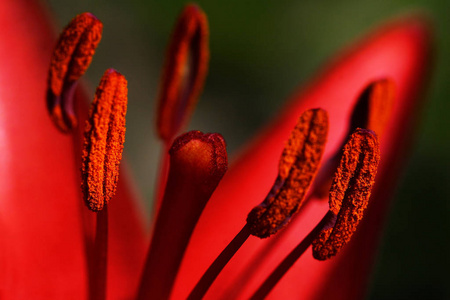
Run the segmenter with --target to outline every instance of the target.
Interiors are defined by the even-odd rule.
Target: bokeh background
[[[231,157],[258,129],[275,115],[289,95],[310,77],[338,51],[386,19],[413,11],[421,11],[433,19],[435,30],[435,50],[434,67],[427,96],[428,101],[423,113],[423,120],[410,161],[395,197],[372,283],[368,299],[450,299],[449,251],[450,239],[450,201],[450,134],[450,120],[448,116],[450,109],[450,1],[443,0],[327,1],[292,1],[228,0],[224,1],[197,1],[209,16],[211,57],[209,73],[204,92],[189,127],[207,132],[221,132],[226,139]],[[166,45],[177,15],[184,5],[184,1],[126,0],[76,0],[72,1],[46,0],[55,17],[55,24],[58,31],[78,13],[90,10],[104,22],[104,35],[92,64],[85,77],[91,84],[92,91],[106,68],[114,67],[126,76],[129,82],[129,107],[127,121],[126,155],[140,189],[147,200],[151,201],[161,145],[155,138],[155,104]]]

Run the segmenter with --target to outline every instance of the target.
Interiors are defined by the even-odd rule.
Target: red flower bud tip
[[[303,113],[293,131],[282,153],[279,164],[279,173],[274,185],[265,200],[251,211],[247,218],[247,222],[251,229],[251,234],[261,238],[266,238],[275,233],[286,224],[288,223],[292,215],[299,210],[305,197],[307,191],[318,170],[327,139],[328,129],[328,116],[327,112],[321,109],[311,109]]]
[[[159,137],[169,144],[175,135],[176,136],[182,126],[186,123],[194,108],[204,84],[207,72],[209,59],[209,33],[207,17],[199,7],[190,3],[184,9],[179,18],[174,30],[168,50],[166,58],[165,66],[162,77],[161,89],[158,101],[157,129]]]
[[[313,257],[319,260],[326,260],[336,255],[344,245],[349,242],[359,223],[368,204],[372,188],[375,182],[375,178],[380,158],[379,144],[377,136],[371,130],[357,129],[351,136],[345,147],[339,166],[335,174],[330,192],[329,200],[330,212],[337,217],[336,222],[332,228],[324,228],[317,237],[313,240]]]
[[[220,134],[205,134],[198,131],[192,131],[178,137],[174,142],[169,152],[170,156],[170,166],[167,184],[161,207],[157,219],[146,264],[143,275],[138,299],[168,299],[177,272],[193,230],[206,204],[227,170],[227,157],[225,141]]]
[[[73,107],[73,95],[76,82],[85,72],[90,64],[96,48],[101,38],[103,25],[95,16],[90,13],[84,13],[75,17],[66,27],[61,34],[53,53],[51,60],[48,77],[47,106],[52,119],[57,127],[64,132],[68,132],[77,125],[77,121]]]
[[[82,158],[82,189],[86,205],[93,211],[99,212],[115,194],[117,182],[119,174],[119,166],[122,156],[123,145],[125,140],[125,118],[127,107],[127,82],[124,76],[113,69],[108,69],[104,74],[96,91],[95,97],[89,115],[89,119],[86,123],[84,146]]]

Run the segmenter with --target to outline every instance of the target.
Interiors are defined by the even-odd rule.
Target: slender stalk
[[[156,220],[157,215],[158,215],[161,204],[163,198],[169,170],[170,155],[168,153],[171,143],[164,143],[162,150],[159,168],[159,174],[156,184],[155,199],[153,203],[152,212],[153,216],[152,220]]]
[[[250,299],[254,300],[263,299],[268,295],[280,280],[300,257],[308,248],[312,243],[312,242],[325,226],[329,224],[335,217],[329,210],[322,219],[312,230],[290,253],[278,266],[269,276],[258,289],[253,295]]]
[[[226,265],[245,242],[248,238],[250,234],[249,226],[245,225],[237,235],[233,239],[214,261],[203,275],[190,294],[187,299],[190,300],[198,299],[202,299],[216,278]]]
[[[107,259],[108,237],[108,216],[107,207],[105,206],[103,210],[97,213],[96,235],[95,239],[94,254],[94,258],[93,263],[94,263],[90,290],[89,297],[90,300],[106,300],[107,272]]]

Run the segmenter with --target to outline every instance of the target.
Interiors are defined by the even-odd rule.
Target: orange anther
[[[73,110],[72,103],[73,91],[75,82],[84,74],[90,64],[96,48],[101,38],[103,24],[91,13],[83,13],[75,17],[64,29],[59,38],[51,59],[48,80],[47,105],[51,116],[58,128],[64,132],[68,131],[76,126],[77,120]]]
[[[321,109],[312,109],[303,113],[293,131],[284,149],[280,159],[279,168],[279,173],[274,185],[265,200],[251,211],[247,218],[247,222],[251,229],[251,234],[262,238],[268,237],[276,232],[283,226],[288,223],[291,217],[300,207],[308,189],[313,179],[317,172],[326,143],[328,131],[328,116],[327,112]]]
[[[378,138],[373,131],[362,129],[357,129],[351,136],[344,149],[340,164],[335,174],[332,185],[330,190],[329,199],[330,212],[337,217],[334,227],[330,228],[324,228],[313,242],[313,256],[319,260],[325,260],[337,254],[344,245],[349,242],[359,223],[368,204],[372,188],[374,184],[380,158]]]
[[[86,123],[85,136],[82,161],[82,189],[86,205],[93,211],[101,211],[115,193],[119,172],[119,165],[122,157],[122,153],[125,136],[125,117],[127,109],[127,82],[124,76],[113,69],[108,69],[104,74],[96,91],[95,97],[90,112],[89,119]]]

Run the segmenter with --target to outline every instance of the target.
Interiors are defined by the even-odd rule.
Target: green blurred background
[[[226,1],[197,1],[209,17],[211,35],[210,39],[211,55],[209,74],[204,92],[189,128],[210,132],[221,132],[227,140],[230,156],[264,124],[273,117],[290,94],[318,70],[334,53],[388,18],[417,10],[426,12],[435,23],[436,58],[422,123],[410,162],[395,197],[368,299],[450,299],[449,229],[450,195],[449,125],[450,65],[450,1],[439,0],[427,1],[376,0],[314,1],[243,1],[230,0]],[[146,199],[151,199],[160,153],[160,145],[155,136],[155,103],[166,44],[177,15],[184,5],[185,1],[103,0],[78,0],[70,1],[48,0],[48,4],[56,17],[56,22],[60,29],[79,13],[90,10],[104,22],[103,38],[86,77],[94,88],[106,68],[114,67],[124,74],[129,82],[129,106],[127,125],[126,153],[139,187]]]

